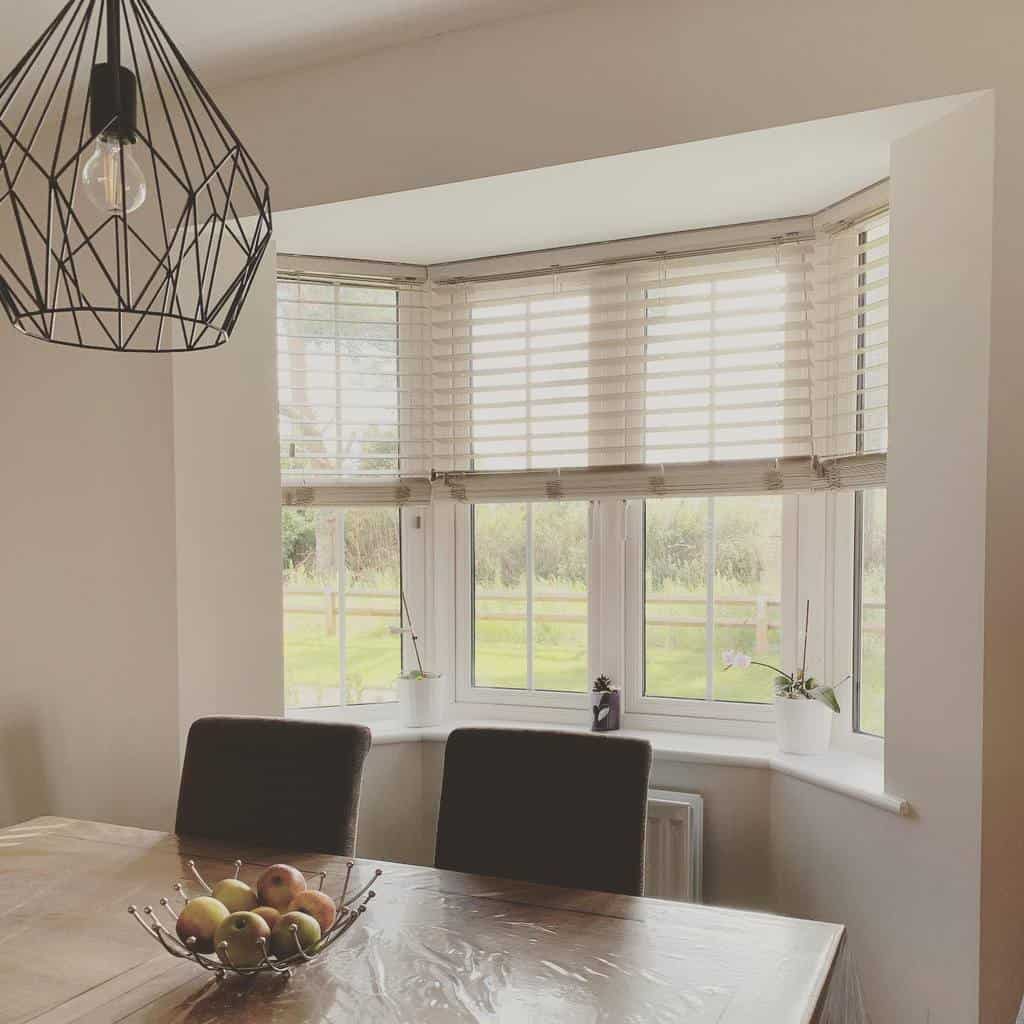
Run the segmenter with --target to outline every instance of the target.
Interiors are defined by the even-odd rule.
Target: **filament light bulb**
[[[119,138],[99,136],[93,152],[83,167],[81,178],[84,192],[95,207],[103,213],[116,214],[131,213],[139,209],[146,199],[147,187],[143,173],[130,151],[130,147]]]

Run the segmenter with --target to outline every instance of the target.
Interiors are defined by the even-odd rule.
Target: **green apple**
[[[257,882],[257,890],[259,897],[259,904],[269,906],[282,912],[286,911],[294,898],[306,888],[304,876],[295,868],[286,864],[275,864],[266,869],[260,876]]]
[[[248,884],[238,878],[228,878],[217,883],[212,890],[212,896],[226,906],[231,913],[254,910],[259,904],[256,893]]]
[[[296,896],[288,907],[288,911],[300,911],[313,917],[319,923],[322,933],[326,933],[335,921],[336,915],[336,908],[333,900],[325,892],[314,890],[305,890]]]
[[[228,917],[230,912],[226,906],[218,900],[208,896],[202,896],[189,901],[178,916],[176,930],[179,939],[188,946],[190,938],[197,940],[190,947],[199,953],[212,953],[214,949],[214,935],[219,925]]]
[[[254,909],[253,912],[264,919],[272,931],[279,920],[281,916],[281,912],[274,908],[265,906],[259,906]]]
[[[321,937],[321,929],[316,919],[308,914],[298,911],[290,911],[282,916],[273,930],[270,941],[270,951],[281,960],[298,953],[296,939],[300,943],[303,951],[307,951],[318,943]]]
[[[265,953],[260,941],[270,938],[270,928],[262,917],[251,912],[236,912],[231,914],[220,923],[214,935],[214,943],[219,958],[226,964],[236,967],[256,967],[262,960]]]

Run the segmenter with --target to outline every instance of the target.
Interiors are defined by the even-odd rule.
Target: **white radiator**
[[[645,895],[657,898],[698,903],[702,900],[703,799],[700,795],[652,790],[649,794],[646,845],[645,880]]]

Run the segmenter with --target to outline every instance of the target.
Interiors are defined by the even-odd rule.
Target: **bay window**
[[[473,261],[455,268],[404,268],[370,279],[345,273],[305,276],[290,266],[279,295],[279,374],[285,534],[286,675],[290,705],[363,705],[393,700],[393,676],[410,663],[403,592],[429,666],[449,677],[452,704],[582,711],[594,676],[606,673],[624,692],[626,713],[665,721],[732,720],[757,733],[773,716],[773,676],[768,670],[725,671],[722,652],[738,648],[760,661],[791,669],[800,642],[798,609],[812,603],[812,669],[834,681],[853,675],[846,729],[880,736],[884,727],[884,491],[887,435],[888,231],[885,212],[820,226],[797,217],[790,232],[779,224],[697,232],[646,256],[625,242],[621,254],[542,268],[539,256]]]

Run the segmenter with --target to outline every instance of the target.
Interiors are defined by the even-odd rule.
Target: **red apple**
[[[229,915],[229,910],[220,901],[208,896],[202,896],[189,901],[178,916],[176,930],[178,936],[187,946],[189,938],[195,938],[195,942],[191,947],[198,953],[212,953],[214,949],[214,936],[218,927]]]
[[[326,933],[335,921],[336,911],[334,902],[325,892],[314,890],[305,890],[297,895],[288,907],[288,911],[298,911],[308,914],[317,920],[322,932]]]
[[[255,907],[253,912],[264,919],[272,931],[281,916],[281,912],[271,907],[265,906]]]
[[[257,889],[260,905],[266,905],[284,913],[293,899],[306,888],[305,878],[296,868],[285,864],[275,864],[265,870],[260,876],[257,882]]]

